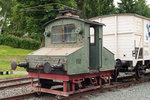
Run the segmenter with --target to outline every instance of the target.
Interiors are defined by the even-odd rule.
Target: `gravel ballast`
[[[138,84],[128,87],[129,88],[116,89],[110,92],[106,92],[93,95],[91,95],[81,99],[77,99],[80,100],[150,100],[150,82],[146,82],[144,83]],[[29,84],[28,86],[24,86],[8,89],[0,90],[0,98],[3,98],[11,96],[19,95],[29,93],[33,91],[29,90]],[[24,100],[48,100],[52,99],[51,100],[55,98],[55,95],[49,94],[44,94],[44,95],[37,97],[39,96],[32,97]]]
[[[29,86],[24,86],[15,88],[8,89],[0,90],[0,98],[3,98],[13,96],[24,94],[32,92],[33,91],[29,90]]]
[[[135,85],[128,88],[117,89],[117,90],[109,92],[97,94],[96,95],[92,95],[84,99],[85,100],[150,100],[150,82],[146,82],[144,83]]]

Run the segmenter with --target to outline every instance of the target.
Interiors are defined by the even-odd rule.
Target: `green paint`
[[[105,70],[113,68],[114,62],[114,55],[103,47],[102,38],[102,25],[90,24],[83,22],[85,21],[80,21],[75,19],[71,19],[59,19],[48,24],[45,28],[45,32],[50,34],[48,35],[50,36],[45,37],[45,46],[50,48],[53,47],[58,47],[62,48],[69,47],[79,47],[81,48],[75,51],[70,54],[62,56],[48,56],[36,55],[32,55],[32,53],[27,56],[27,62],[29,62],[29,67],[33,69],[35,69],[36,65],[39,64],[43,64],[46,62],[50,62],[51,65],[53,65],[57,64],[58,60],[58,59],[62,59],[66,62],[65,66],[68,75],[86,73],[88,73],[91,70]],[[73,24],[75,25],[75,29],[79,29],[80,32],[76,33],[76,42],[70,43],[52,43],[52,27],[54,26],[61,25],[65,25],[67,24]],[[89,41],[90,33],[90,26],[94,27],[95,29],[95,44],[91,45]],[[90,70],[89,69],[90,67]]]
[[[110,70],[114,69],[115,59],[114,58],[114,54],[105,48],[103,46],[103,51],[102,58],[103,56],[102,61],[102,68],[100,69],[101,71]]]
[[[95,31],[95,43],[94,44],[90,44],[90,69],[93,70],[99,70],[100,67],[102,67],[101,63],[102,59],[101,54],[102,56],[102,39],[101,34],[103,33],[100,32],[102,28],[99,26],[93,26],[93,27]]]

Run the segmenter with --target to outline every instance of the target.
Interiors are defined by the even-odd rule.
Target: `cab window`
[[[52,29],[52,36],[53,34],[52,38],[52,42],[55,43],[70,42],[76,42],[76,37],[75,28],[74,24],[68,24],[66,25],[53,26]]]
[[[61,43],[62,42],[62,38],[63,28],[62,26],[54,26],[52,29],[53,34],[52,38],[53,37],[52,41],[55,43]]]
[[[90,44],[95,44],[95,31],[94,27],[90,27]]]

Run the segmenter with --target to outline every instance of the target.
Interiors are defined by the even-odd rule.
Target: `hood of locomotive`
[[[58,65],[58,63],[64,66],[62,67],[64,68],[53,68],[51,72],[48,73],[60,73],[65,74],[67,73],[68,65],[68,56],[82,48],[83,47],[44,47],[27,55],[26,62],[27,60],[28,66],[28,71],[38,72],[36,71],[38,71],[37,66],[38,65],[45,65],[43,64],[48,63],[52,66],[50,67],[54,67]],[[39,69],[44,72],[44,69],[42,68]]]

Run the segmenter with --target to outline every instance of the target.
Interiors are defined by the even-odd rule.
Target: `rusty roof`
[[[85,19],[81,19],[76,17],[71,16],[67,17],[66,16],[62,17],[56,18],[50,21],[49,21],[43,25],[45,27],[52,22],[53,22],[60,19],[72,19],[80,21],[93,25],[99,25],[100,26],[105,25],[105,24],[94,21],[92,21],[87,19],[83,20]]]

